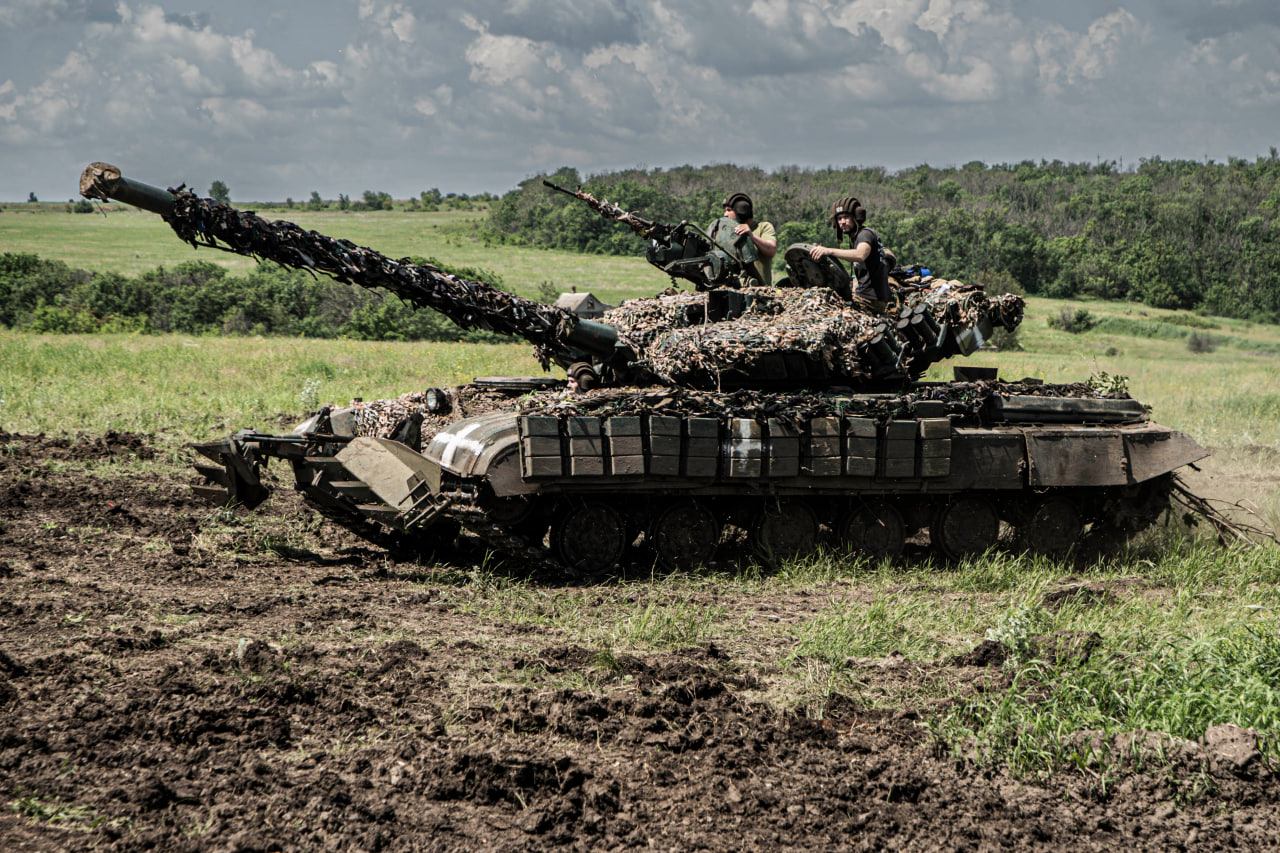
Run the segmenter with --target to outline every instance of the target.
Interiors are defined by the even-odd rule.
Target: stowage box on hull
[[[582,488],[645,491],[651,489],[722,492],[748,488],[790,493],[809,490],[936,491],[1126,485],[1144,481],[1204,457],[1207,453],[1183,434],[1149,423],[1118,425],[1026,425],[958,426],[946,417],[880,421],[865,416],[819,417],[796,424],[777,419],[646,416],[598,417],[512,416],[517,429],[502,431],[518,452],[520,483],[511,493]],[[448,446],[450,433],[467,429],[460,423],[436,436],[441,446]],[[465,477],[489,473],[465,466],[452,472]],[[508,460],[497,448],[486,448],[489,459]]]

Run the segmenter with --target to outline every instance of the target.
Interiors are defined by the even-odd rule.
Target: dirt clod
[[[261,672],[271,667],[275,662],[276,654],[268,644],[260,640],[252,640],[242,639],[237,646],[235,657],[240,668],[252,672]]]
[[[1261,753],[1258,748],[1257,732],[1231,723],[1223,723],[1206,729],[1202,742],[1211,759],[1238,774],[1243,774],[1261,759]]]
[[[970,651],[950,657],[948,663],[953,666],[990,667],[1003,665],[1011,654],[1010,649],[997,640],[985,639]]]

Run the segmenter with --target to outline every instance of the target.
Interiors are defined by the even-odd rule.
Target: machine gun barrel
[[[757,278],[749,266],[757,260],[756,247],[747,236],[738,236],[732,227],[727,227],[715,237],[686,221],[673,225],[646,219],[605,199],[599,199],[584,190],[571,190],[544,179],[543,184],[550,189],[581,201],[604,218],[627,225],[634,233],[650,241],[646,251],[647,262],[671,276],[689,281],[700,291],[722,286],[738,287],[745,283],[744,278]],[[737,224],[722,218],[721,223]]]
[[[459,278],[431,265],[413,263],[407,259],[393,260],[371,249],[309,231],[287,221],[271,221],[212,200],[199,198],[184,188],[164,189],[123,177],[118,167],[97,161],[84,169],[79,188],[84,197],[121,201],[161,215],[181,239],[195,247],[203,245],[279,263],[286,266],[324,273],[340,281],[371,289],[384,288],[413,305],[437,310],[463,329],[481,328],[533,342],[544,367],[551,360],[565,366],[582,360],[583,352],[606,362],[615,355],[618,331],[606,324],[580,318],[566,310],[527,299],[481,282]]]
[[[644,218],[633,212],[627,211],[616,204],[602,199],[597,199],[590,193],[580,190],[571,190],[544,179],[542,183],[547,187],[557,192],[568,195],[584,202],[593,210],[605,218],[628,225],[636,234],[646,239],[667,240],[679,227],[653,221]]]

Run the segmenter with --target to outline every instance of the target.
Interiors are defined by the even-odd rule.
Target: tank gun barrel
[[[481,282],[459,278],[429,264],[414,263],[407,259],[393,260],[371,249],[306,230],[288,221],[272,221],[209,199],[202,199],[183,187],[165,189],[123,177],[118,167],[97,161],[84,168],[79,189],[85,197],[124,202],[162,216],[180,238],[196,247],[202,245],[329,275],[339,281],[371,289],[384,288],[414,306],[435,309],[463,329],[481,328],[531,341],[544,366],[551,360],[565,366],[593,358],[606,362],[617,357],[618,331],[606,324],[580,318],[566,310],[527,299]]]
[[[117,167],[103,162],[95,162],[86,167],[82,174],[80,182],[80,192],[84,197],[118,201],[167,217],[173,212],[175,191],[124,178]]]

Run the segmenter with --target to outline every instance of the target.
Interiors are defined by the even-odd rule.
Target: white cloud
[[[302,24],[324,13],[298,0],[288,0],[300,26],[273,29],[248,1],[196,16],[171,8],[170,0],[46,0],[0,0],[0,51],[15,63],[0,86],[0,138],[9,153],[51,176],[75,172],[88,159],[132,155],[157,182],[172,182],[204,169],[272,194],[298,196],[316,185],[328,193],[458,183],[454,189],[502,189],[534,170],[570,164],[582,169],[734,159],[764,164],[858,162],[890,165],[1041,156],[1092,159],[1097,153],[1199,155],[1230,125],[1235,154],[1264,150],[1276,132],[1271,113],[1280,92],[1280,21],[1270,0],[1219,1],[1210,20],[1194,0],[1121,0],[1113,6],[1065,6],[1042,0],[753,0],[713,15],[693,0],[475,0],[464,8],[425,0],[358,0],[330,50],[307,51]],[[15,191],[14,179],[0,174],[0,197]],[[1170,123],[1173,108],[1197,118]]]
[[[494,86],[501,86],[516,80],[524,80],[542,72],[547,66],[537,45],[529,39],[512,36],[493,36],[483,32],[466,48],[465,57],[471,67],[470,78],[474,81]]]
[[[1079,40],[1068,76],[1076,76],[1091,80],[1099,79],[1112,67],[1121,51],[1135,49],[1137,45],[1132,43],[1144,36],[1145,28],[1126,9],[1119,9],[1091,23],[1085,36]]]

